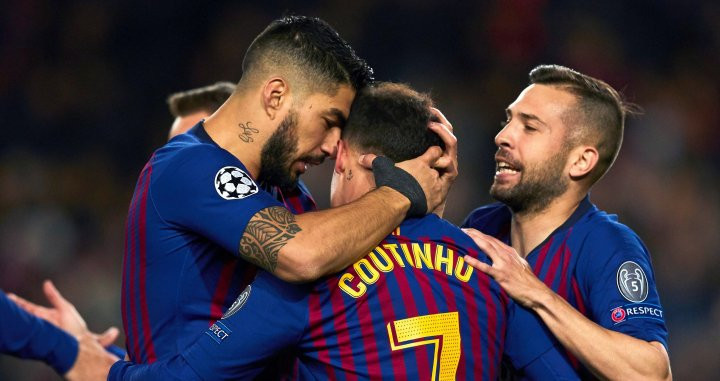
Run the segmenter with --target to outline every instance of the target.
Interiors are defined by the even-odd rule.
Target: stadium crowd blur
[[[489,202],[488,190],[493,172],[493,139],[507,106],[527,83],[527,72],[538,63],[558,63],[606,80],[644,108],[644,114],[628,121],[623,149],[615,166],[591,193],[593,202],[617,215],[643,238],[651,252],[670,334],[670,356],[676,380],[720,379],[720,258],[716,252],[720,244],[720,3],[712,2],[603,1],[591,6],[590,2],[522,0],[482,2],[411,0],[322,1],[186,2],[3,0],[0,13],[0,288],[43,302],[40,281],[50,277],[77,307],[94,330],[121,324],[119,290],[125,216],[137,175],[154,148],[163,144],[172,120],[165,103],[167,94],[224,80],[238,81],[244,49],[269,21],[288,12],[318,16],[330,22],[376,70],[377,79],[405,82],[432,94],[453,124],[460,143],[460,175],[450,195],[445,217],[458,224],[473,207]],[[32,380],[58,379],[46,366],[0,356],[0,380]],[[326,164],[304,176],[320,205],[327,206],[331,166]]]

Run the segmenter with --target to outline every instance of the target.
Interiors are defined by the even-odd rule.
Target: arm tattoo
[[[242,141],[246,143],[255,141],[251,135],[254,133],[258,133],[259,131],[258,129],[250,127],[251,123],[249,120],[248,122],[244,123],[239,123],[238,125],[241,129],[242,130],[240,134],[238,136]]]
[[[295,236],[301,229],[295,222],[295,217],[290,211],[283,207],[275,206],[261,210],[254,215],[248,223],[240,243],[239,251],[242,258],[270,272],[274,272],[278,262],[278,254],[281,248],[285,246],[287,242]]]

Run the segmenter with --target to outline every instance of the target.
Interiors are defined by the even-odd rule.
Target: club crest
[[[225,313],[222,317],[222,319],[228,318],[234,314],[242,308],[249,298],[251,291],[251,285],[248,285],[245,289],[233,303],[229,309]]]
[[[642,302],[647,298],[648,292],[648,283],[646,275],[641,267],[636,263],[632,261],[625,261],[619,268],[617,272],[617,285],[618,289],[624,298],[631,302]]]

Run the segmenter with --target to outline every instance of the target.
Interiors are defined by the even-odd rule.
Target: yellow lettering
[[[401,243],[400,246],[406,259],[410,266],[416,267],[415,266],[411,254],[406,243]]]
[[[418,243],[412,243],[412,247],[415,261],[415,265],[418,269],[422,269],[422,264],[423,262],[428,269],[433,269],[431,254],[431,247],[430,243],[424,243],[422,251]]]
[[[354,278],[350,273],[346,273],[341,276],[338,284],[341,290],[349,295],[354,298],[358,298],[366,292],[367,288],[364,283],[358,283],[355,289],[349,284]]]
[[[382,246],[388,250],[390,250],[397,263],[402,267],[406,267],[400,255],[397,250],[397,244],[386,244]]]
[[[473,271],[473,267],[466,265],[462,256],[458,256],[458,257],[455,269],[455,277],[461,281],[467,283],[472,275]],[[462,268],[465,263],[465,270],[463,274]],[[448,249],[449,252],[452,252],[452,249]]]
[[[353,265],[354,268],[361,280],[367,284],[374,284],[379,278],[379,273],[370,263],[367,259],[363,258],[357,262]],[[366,269],[362,269],[363,266]]]
[[[443,255],[444,250],[444,246],[440,245],[436,245],[436,248],[434,261],[435,269],[439,271],[442,271],[441,267],[444,265],[445,269],[445,273],[450,276],[453,274],[453,250],[449,249],[447,251],[447,255]]]
[[[381,247],[376,247],[373,252],[369,252],[369,256],[374,265],[382,272],[388,272],[393,270],[394,266],[393,262],[389,257],[386,252],[383,251]],[[381,256],[385,263],[381,263],[376,254],[376,253]]]

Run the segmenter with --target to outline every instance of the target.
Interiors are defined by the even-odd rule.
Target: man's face
[[[567,127],[563,118],[568,110],[575,105],[576,99],[569,93],[552,86],[534,84],[526,88],[507,109],[507,123],[495,138],[495,143],[499,147],[495,157],[496,163],[496,173],[490,191],[492,197],[506,204],[515,212],[534,212],[542,210],[554,199],[562,194],[567,190],[569,182],[567,171],[569,148],[566,142]]]
[[[173,123],[169,132],[168,140],[169,140],[178,135],[186,132],[201,120],[208,117],[210,113],[204,110],[199,110],[187,115],[181,116],[176,117]]]
[[[334,95],[319,93],[310,94],[303,99],[296,100],[293,106],[280,123],[276,130],[264,145],[261,152],[261,168],[259,180],[283,188],[291,188],[296,184],[300,175],[305,172],[308,166],[321,164],[326,157],[334,158],[341,128],[347,120],[355,92],[350,86],[342,85]]]

